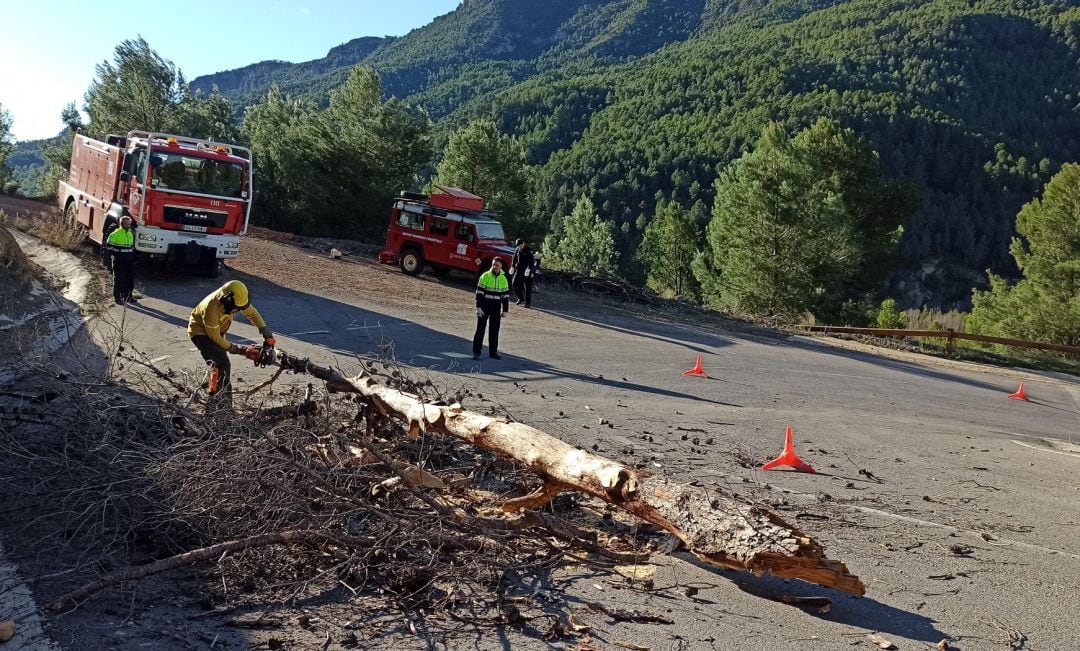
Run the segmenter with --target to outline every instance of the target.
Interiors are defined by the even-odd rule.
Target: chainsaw
[[[253,361],[255,366],[270,366],[275,364],[276,360],[275,341],[272,339],[265,341],[263,346],[247,346],[244,350],[244,356]]]

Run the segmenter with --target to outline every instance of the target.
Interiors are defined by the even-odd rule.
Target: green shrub
[[[894,299],[889,298],[882,301],[876,316],[875,321],[876,327],[881,328],[895,329],[906,328],[908,321],[906,314],[900,311]]]
[[[17,194],[19,187],[19,183],[13,180],[9,180],[3,184],[3,191],[5,194],[13,196]]]

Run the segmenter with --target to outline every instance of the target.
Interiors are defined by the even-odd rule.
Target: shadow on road
[[[913,363],[879,356],[869,353],[838,348],[834,346],[788,340],[783,344],[802,350],[839,357],[871,365],[878,368],[885,368],[907,374],[951,383],[962,384],[995,392],[999,392],[1003,389],[995,384]]]
[[[789,607],[813,617],[854,627],[907,638],[931,644],[951,637],[936,628],[936,622],[931,618],[888,605],[866,596],[856,597],[840,591],[797,580],[787,580],[768,575],[757,577],[749,573],[726,570],[706,564],[691,554],[678,552],[677,557],[698,567],[729,580],[739,589],[756,597],[780,600],[783,596],[804,597],[827,597],[832,603],[830,611],[821,615],[813,608],[803,610],[794,604]]]
[[[649,339],[666,344],[680,345],[695,353],[706,354],[714,354],[716,348],[731,345],[730,340],[718,335],[697,333],[688,328],[681,328],[679,324],[670,324],[651,321],[643,317],[632,318],[637,329],[633,329],[615,324],[573,315],[563,310],[542,308],[538,310],[570,321],[637,337]],[[681,336],[675,336],[672,329],[678,329]]]
[[[260,278],[233,271],[218,279],[209,279],[173,276],[147,269],[138,282],[139,291],[150,297],[175,304],[185,316],[171,314],[142,303],[129,306],[129,310],[163,322],[163,327],[186,329],[186,311],[232,276],[239,279],[249,286],[251,302],[277,334],[327,349],[340,356],[374,355],[393,358],[408,365],[459,375],[481,373],[498,381],[562,379],[613,388],[718,405],[739,406],[674,390],[578,372],[504,352],[502,360],[472,361],[471,337],[475,322],[469,315],[447,314],[462,335],[441,332],[411,321],[319,296],[317,292],[303,293]],[[230,339],[242,343],[259,343],[244,339],[230,332]]]
[[[833,602],[829,613],[819,614],[812,608],[801,611],[810,616],[837,623],[932,644],[951,637],[936,628],[936,622],[931,618],[888,605],[869,597],[855,597],[846,593],[799,581],[787,581],[770,576],[756,577],[749,575],[740,575],[734,581],[737,588],[757,597],[776,598],[788,595],[799,597],[826,596]]]

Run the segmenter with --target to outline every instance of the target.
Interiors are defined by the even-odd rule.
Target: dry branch
[[[340,543],[339,538],[319,531],[301,530],[257,535],[242,539],[230,541],[168,557],[148,564],[125,568],[108,574],[93,582],[87,584],[56,599],[47,606],[51,610],[59,610],[76,605],[81,600],[102,590],[122,582],[134,580],[197,563],[216,559],[233,552],[276,544]],[[371,539],[348,541],[357,546],[371,543]]]
[[[464,410],[459,404],[447,406],[428,403],[417,396],[379,384],[367,371],[349,379],[333,369],[279,352],[278,364],[289,371],[310,374],[326,382],[328,391],[358,394],[381,414],[406,419],[411,436],[424,431],[450,436],[507,457],[535,472],[546,483],[543,489],[518,503],[535,508],[539,497],[551,498],[562,488],[574,489],[594,496],[673,533],[696,555],[710,564],[762,574],[767,571],[779,577],[799,579],[858,595],[865,593],[864,585],[839,561],[826,559],[821,545],[767,508],[732,497],[660,478],[577,448],[532,427]]]

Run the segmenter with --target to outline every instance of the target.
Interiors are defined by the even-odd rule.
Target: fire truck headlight
[[[225,248],[232,249],[237,249],[239,245],[238,242],[229,242],[225,244]]]
[[[152,234],[146,233],[139,233],[137,238],[141,241],[148,241],[152,242],[157,240],[157,236]]]

